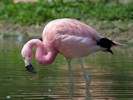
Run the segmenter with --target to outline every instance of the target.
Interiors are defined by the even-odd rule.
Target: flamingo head
[[[109,40],[111,39],[105,38],[101,38],[97,43],[97,45],[102,46],[100,47],[105,48],[105,51],[110,52],[112,54],[113,54],[113,50],[112,52],[111,47],[116,46],[125,46],[127,45],[123,44],[117,42]]]
[[[36,73],[36,72],[31,62],[31,61],[26,60],[23,56],[24,63],[25,61],[25,66],[28,71],[32,73]]]
[[[25,46],[24,46],[21,52],[22,57],[24,61],[26,69],[30,72],[32,73],[36,73],[36,72],[32,65],[32,61],[33,55],[32,50],[29,49]]]

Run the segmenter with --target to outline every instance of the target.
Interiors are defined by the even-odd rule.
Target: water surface
[[[69,100],[70,95],[69,91],[70,91],[69,85],[68,70],[67,64],[63,56],[59,55],[57,57],[54,63],[50,65],[46,66],[43,66],[39,64],[38,63],[34,58],[33,63],[37,71],[37,74],[32,74],[26,71],[24,65],[23,61],[21,57],[20,52],[22,47],[25,42],[20,41],[13,39],[7,39],[5,40],[0,40],[0,95],[0,99],[23,100]],[[108,54],[110,53],[99,52],[86,57],[85,57],[84,61],[86,70],[90,77],[91,82],[89,90],[90,94],[89,98],[91,99],[89,100],[132,100],[133,98],[133,63],[132,59],[133,59],[132,45],[131,44],[127,47],[122,47],[114,48],[113,51],[114,51],[114,55]],[[72,64],[73,77],[74,83],[74,93],[73,100],[85,100],[86,98],[86,89],[84,76],[82,71],[81,68],[76,60],[74,60]]]

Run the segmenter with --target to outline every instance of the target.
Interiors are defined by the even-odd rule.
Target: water
[[[60,55],[57,56],[57,58],[53,64],[46,66],[42,67],[36,60],[33,61],[33,65],[34,65],[37,71],[37,74],[32,74],[26,71],[24,65],[23,61],[20,54],[21,49],[24,43],[24,42],[16,40],[18,39],[11,38],[13,39],[0,40],[1,45],[0,46],[0,99],[7,100],[5,99],[16,100],[70,100],[71,95],[73,95],[69,92],[72,91],[69,84],[68,72],[68,68],[65,59]],[[91,83],[89,89],[88,88],[89,94],[89,100],[132,100],[133,98],[133,62],[132,60],[133,58],[132,46],[131,43],[129,47],[120,47],[113,49],[114,53],[113,57],[111,54],[101,52],[85,57],[84,61],[86,70],[90,77]],[[72,64],[73,78],[74,81],[73,100],[86,100],[86,82],[81,68],[76,60],[74,60]]]

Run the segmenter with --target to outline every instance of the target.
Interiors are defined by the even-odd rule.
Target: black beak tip
[[[26,69],[30,72],[36,74],[36,72],[32,65],[31,64],[27,66],[26,65]]]

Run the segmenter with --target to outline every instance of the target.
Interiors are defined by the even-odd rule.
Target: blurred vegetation
[[[17,23],[25,25],[40,24],[45,22],[48,21],[59,18],[63,18],[65,17],[78,19],[84,21],[88,19],[99,21],[100,20],[106,20],[110,21],[117,20],[128,21],[133,20],[133,3],[125,4],[121,4],[117,2],[110,2],[108,3],[103,0],[99,2],[94,2],[96,3],[81,1],[73,2],[71,1],[63,2],[63,0],[54,0],[51,2],[45,1],[44,3],[44,0],[40,0],[39,2],[25,3],[20,3],[14,4],[16,3],[11,2],[11,0],[1,0],[0,3],[0,20],[5,20],[13,23]]]

